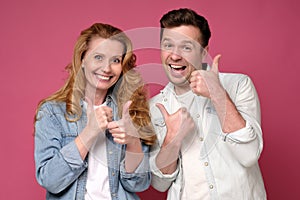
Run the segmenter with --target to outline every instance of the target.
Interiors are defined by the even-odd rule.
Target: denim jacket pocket
[[[66,132],[63,132],[62,135],[62,146],[64,146],[73,141],[74,141],[77,136],[78,135],[76,131],[70,131]]]

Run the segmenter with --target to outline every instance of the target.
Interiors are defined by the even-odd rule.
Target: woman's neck
[[[103,91],[105,90],[96,90],[96,91],[94,90],[92,91],[88,89],[86,89],[85,94],[86,97],[90,99],[93,103],[95,105],[101,105],[105,100],[107,94],[107,90]]]

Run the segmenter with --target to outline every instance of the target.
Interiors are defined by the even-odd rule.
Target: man
[[[266,199],[265,189],[258,162],[263,146],[262,132],[260,125],[260,109],[259,100],[254,86],[248,76],[240,74],[219,73],[218,66],[220,55],[216,56],[211,64],[205,70],[203,61],[207,56],[208,44],[211,33],[206,19],[190,9],[177,9],[169,12],[161,18],[161,58],[164,69],[169,81],[168,85],[157,95],[151,99],[150,105],[152,120],[159,142],[153,146],[150,161],[153,173],[152,186],[156,189],[163,192],[168,190],[168,199],[174,200],[179,199],[223,199],[251,200]]]

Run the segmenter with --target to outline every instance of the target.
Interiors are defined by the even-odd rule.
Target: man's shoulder
[[[159,93],[150,98],[150,104],[156,103],[158,102],[162,102],[165,95],[167,95],[170,91],[173,86],[170,82],[166,85],[166,86],[159,91]]]
[[[161,92],[160,92],[154,96],[150,98],[149,103],[152,104],[159,102],[161,102],[163,98],[163,96]]]
[[[249,76],[245,74],[239,73],[219,73],[219,76],[221,81],[225,81],[229,80],[236,81],[241,79],[248,78]]]
[[[242,81],[246,80],[250,80],[250,77],[248,75],[239,73],[219,73],[219,76],[220,80],[224,87],[229,86],[231,86],[237,84]]]

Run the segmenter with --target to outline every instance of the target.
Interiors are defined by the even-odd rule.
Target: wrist
[[[162,145],[162,147],[167,147],[167,146],[176,148],[180,149],[182,141],[182,140],[179,135],[180,134],[173,134],[169,132],[167,132],[167,134]],[[169,135],[175,135],[175,137],[169,137]]]
[[[126,149],[127,151],[134,152],[142,152],[142,148],[140,139],[135,137],[134,136],[128,144],[127,142]]]
[[[97,137],[100,132],[103,132],[98,130],[100,129],[91,128],[88,126],[87,126],[83,129],[83,133],[84,131],[85,133],[90,135],[92,137]]]
[[[210,98],[214,104],[215,103],[222,101],[220,102],[224,102],[224,101],[226,98],[226,90],[221,86],[216,88],[211,88],[210,93]]]

